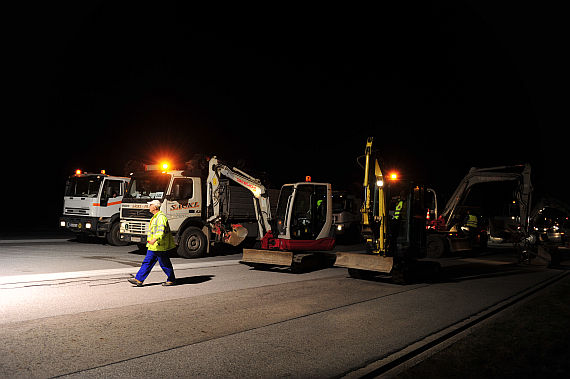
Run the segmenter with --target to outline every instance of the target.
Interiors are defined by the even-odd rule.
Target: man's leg
[[[160,266],[167,276],[167,282],[174,282],[175,280],[175,276],[173,267],[170,259],[168,255],[168,251],[164,251],[157,254],[157,256]]]
[[[143,282],[147,277],[150,273],[157,260],[157,256],[155,251],[147,250],[147,253],[137,274],[135,278],[141,282]]]

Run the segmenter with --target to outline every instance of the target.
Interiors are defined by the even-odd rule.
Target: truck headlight
[[[85,227],[87,229],[91,229],[92,225],[90,222],[86,222]]]
[[[66,227],[66,222],[64,221],[60,221],[60,226],[62,227]]]

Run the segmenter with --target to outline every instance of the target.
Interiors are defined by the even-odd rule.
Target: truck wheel
[[[129,243],[120,239],[120,226],[119,222],[114,222],[111,226],[108,233],[106,234],[106,238],[108,243],[114,246],[125,246]]]
[[[197,258],[202,257],[206,253],[207,247],[207,238],[199,228],[193,227],[187,227],[182,234],[181,238],[180,243],[177,250],[178,255],[184,258]]]
[[[441,258],[445,254],[446,250],[446,246],[444,238],[438,235],[428,235],[427,244],[427,258]]]

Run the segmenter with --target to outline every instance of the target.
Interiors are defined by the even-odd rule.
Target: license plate
[[[131,241],[134,242],[141,242],[141,237],[133,237],[135,236],[131,237]]]
[[[78,227],[78,224],[76,223],[71,223],[70,222],[69,227],[74,227],[72,228]]]

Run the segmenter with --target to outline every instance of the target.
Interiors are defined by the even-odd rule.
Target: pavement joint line
[[[13,244],[34,243],[58,243],[67,242],[72,238],[59,239],[55,239],[52,238],[48,239],[17,239],[9,240],[11,239],[4,240],[0,240],[0,244]]]
[[[364,366],[344,374],[342,378],[350,379],[357,378],[390,378],[414,366],[462,338],[471,330],[516,304],[566,277],[570,272],[566,271],[544,280],[509,297],[483,310],[411,344],[398,351],[394,352]]]
[[[0,285],[17,284],[33,282],[39,282],[52,281],[66,279],[73,279],[97,276],[102,276],[122,274],[131,274],[139,270],[136,266],[127,268],[108,269],[83,271],[34,274],[0,277]],[[198,262],[177,264],[173,264],[174,270],[179,270],[203,268],[215,267],[220,266],[239,265],[239,260],[222,260],[224,261]],[[159,271],[162,269],[156,264],[152,271]]]

